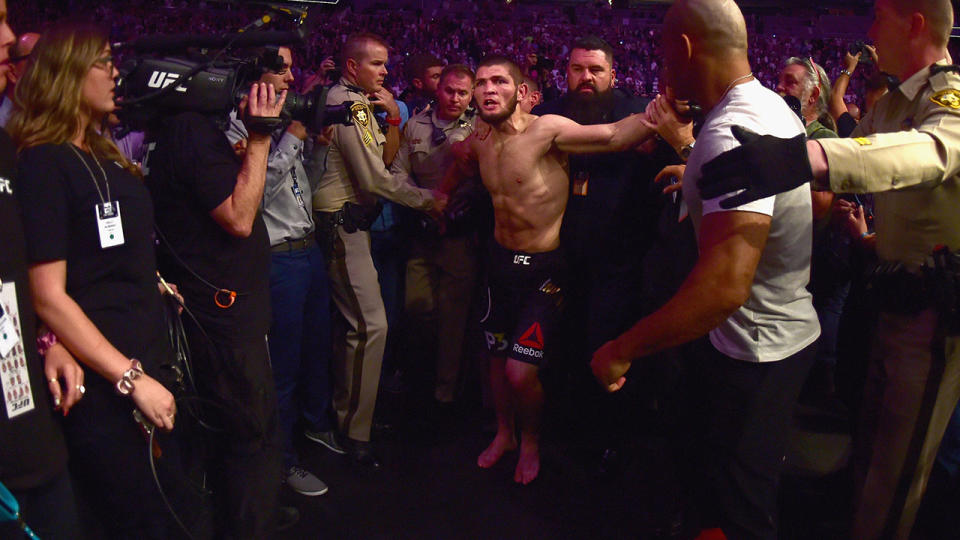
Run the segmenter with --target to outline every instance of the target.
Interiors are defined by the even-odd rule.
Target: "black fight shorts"
[[[508,250],[491,241],[486,292],[486,310],[481,322],[488,351],[495,356],[506,357],[541,367],[545,366],[546,357],[545,353],[557,338],[563,295],[563,285],[566,272],[566,261],[560,249],[541,253],[528,253]]]

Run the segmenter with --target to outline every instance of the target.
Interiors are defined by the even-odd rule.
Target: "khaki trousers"
[[[931,309],[914,316],[880,312],[864,394],[864,403],[855,469],[859,492],[851,538],[864,539],[887,538],[908,539],[944,432],[960,396],[960,338],[937,336],[937,313]]]
[[[436,381],[434,396],[438,401],[448,403],[454,400],[463,363],[463,346],[467,320],[477,276],[476,242],[469,236],[457,237],[443,237],[432,240],[417,240],[413,243],[411,255],[407,262],[405,288],[405,314],[411,330],[408,341],[417,341],[409,344],[409,351],[419,350],[418,344],[436,343]]]
[[[341,432],[354,440],[369,441],[377,395],[387,331],[387,321],[376,269],[373,263],[370,248],[370,234],[364,230],[348,234],[338,225],[333,232],[327,259],[328,263],[332,297],[345,323],[334,337],[333,386],[333,405]]]

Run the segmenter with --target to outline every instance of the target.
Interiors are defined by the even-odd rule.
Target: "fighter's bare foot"
[[[494,439],[486,449],[479,456],[477,462],[478,466],[482,468],[488,468],[493,466],[502,456],[506,452],[516,449],[517,443],[515,438],[512,433],[499,431]]]
[[[538,475],[540,466],[539,451],[539,445],[535,442],[521,441],[520,454],[514,477],[515,482],[525,485],[533,481]]]

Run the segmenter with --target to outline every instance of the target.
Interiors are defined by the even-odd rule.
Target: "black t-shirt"
[[[182,113],[167,119],[155,135],[156,148],[149,155],[147,163],[149,171],[147,184],[151,192],[156,210],[158,228],[162,235],[158,252],[161,274],[178,284],[188,307],[200,320],[207,332],[227,340],[247,339],[266,334],[270,323],[269,287],[269,239],[261,215],[256,216],[250,237],[240,238],[229,234],[209,214],[233,193],[242,162],[235,154],[225,135],[210,118],[194,113]],[[216,305],[214,287],[238,292],[234,305],[224,310]],[[218,297],[222,304],[230,299],[221,293]]]
[[[165,333],[162,300],[157,287],[152,204],[144,182],[115,162],[100,158],[98,164],[90,154],[66,142],[61,145],[45,144],[25,150],[20,155],[18,196],[23,211],[29,258],[32,263],[65,260],[67,267],[66,291],[110,343],[126,356],[146,360],[145,354]],[[97,207],[107,195],[108,185],[110,200],[119,202],[124,241],[122,245],[102,249],[96,215]]]
[[[5,357],[0,357],[0,377],[4,378],[3,384],[4,394],[15,389],[24,390],[23,380],[17,381],[11,363],[17,359],[26,361],[32,398],[33,409],[19,414],[8,414],[5,395],[0,400],[5,405],[0,405],[0,481],[11,488],[17,490],[39,487],[63,471],[66,464],[66,451],[62,435],[53,418],[47,385],[36,349],[36,335],[35,316],[29,292],[25,244],[19,204],[15,196],[20,190],[20,185],[14,181],[15,159],[13,144],[6,132],[0,129],[0,279],[7,292],[15,290],[20,344]],[[2,302],[9,316],[14,309],[6,302]]]

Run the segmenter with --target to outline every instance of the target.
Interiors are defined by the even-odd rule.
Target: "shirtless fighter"
[[[505,452],[516,448],[515,417],[521,429],[520,455],[513,480],[528,485],[539,473],[539,423],[544,394],[538,376],[539,366],[546,360],[545,351],[553,344],[562,296],[564,261],[560,248],[559,233],[568,195],[567,153],[589,153],[629,150],[654,133],[644,123],[645,115],[633,115],[614,124],[582,126],[564,117],[553,115],[539,117],[524,112],[516,106],[528,90],[517,65],[505,57],[488,57],[479,64],[474,95],[483,124],[456,149],[463,158],[444,183],[448,193],[458,177],[479,173],[492,198],[495,214],[495,229],[488,260],[487,311],[481,322],[490,354],[490,375],[498,422],[498,434],[478,459],[478,466],[489,469]]]

